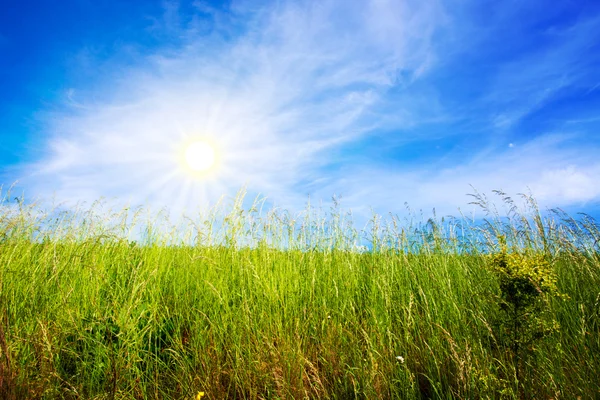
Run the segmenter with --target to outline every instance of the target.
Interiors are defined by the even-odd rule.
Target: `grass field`
[[[193,399],[202,391],[207,399],[299,399],[303,398],[362,399],[486,398],[585,399],[600,398],[600,231],[594,221],[582,215],[575,219],[557,210],[540,214],[533,200],[524,195],[525,207],[517,208],[513,201],[499,194],[504,213],[496,212],[481,194],[474,198],[488,219],[476,223],[465,218],[421,221],[375,217],[364,230],[354,228],[351,215],[334,208],[330,210],[308,209],[295,217],[284,211],[243,208],[239,199],[228,210],[167,229],[164,222],[142,223],[141,213],[125,209],[117,212],[85,211],[40,211],[37,206],[4,200],[0,213],[0,397],[4,399]],[[537,313],[556,328],[522,340],[517,358],[513,344],[527,333],[530,314],[521,316],[523,323],[510,332],[502,302],[502,282],[490,266],[491,254],[499,253],[499,237],[505,237],[510,254],[542,258],[551,266],[560,296],[541,296]]]

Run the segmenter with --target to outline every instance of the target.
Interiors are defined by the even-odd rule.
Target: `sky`
[[[532,194],[541,206],[600,216],[600,2],[594,0],[528,0],[324,0],[138,1],[39,0],[4,2],[0,18],[0,184],[23,192],[26,198],[46,199],[71,204],[107,198],[123,204],[165,207],[176,213],[191,213],[245,189],[250,197],[264,195],[271,205],[293,211],[302,209],[307,202],[330,202],[334,195],[344,207],[356,213],[403,213],[407,203],[411,209],[452,215],[471,210],[469,193],[501,190],[516,198],[520,192]],[[215,166],[204,174],[191,174],[180,156],[186,145],[198,140],[210,143],[216,154]]]

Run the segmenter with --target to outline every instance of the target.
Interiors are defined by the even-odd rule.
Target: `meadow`
[[[2,399],[197,399],[202,391],[205,399],[526,399],[600,399],[600,229],[594,220],[584,215],[570,216],[560,210],[540,211],[530,195],[514,200],[498,192],[498,208],[481,193],[472,198],[481,210],[482,219],[374,216],[365,228],[355,228],[352,214],[334,206],[326,209],[310,206],[297,216],[278,209],[261,210],[260,201],[244,208],[243,196],[215,211],[172,225],[160,213],[146,219],[141,209],[106,210],[101,202],[86,209],[44,209],[5,194],[0,209],[0,393]],[[534,275],[499,275],[498,270],[510,264],[532,261]]]

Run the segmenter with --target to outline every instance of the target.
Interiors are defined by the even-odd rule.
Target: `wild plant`
[[[527,249],[509,249],[505,237],[501,235],[497,238],[499,250],[490,254],[488,265],[499,281],[500,294],[497,298],[499,307],[502,313],[501,328],[499,333],[500,342],[511,351],[517,385],[520,381],[524,358],[535,349],[535,344],[542,339],[558,331],[560,327],[549,307],[550,301],[554,298],[567,298],[558,290],[556,273],[544,254]]]

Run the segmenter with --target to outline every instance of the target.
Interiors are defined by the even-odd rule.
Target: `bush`
[[[534,343],[559,330],[558,323],[549,311],[549,303],[552,298],[564,298],[565,296],[560,293],[557,286],[557,277],[551,265],[543,254],[534,252],[529,250],[509,251],[504,236],[498,238],[500,251],[490,254],[489,265],[498,280],[501,295],[497,297],[502,316],[501,328],[498,334],[501,343],[511,351],[518,385],[524,358],[534,350]]]

